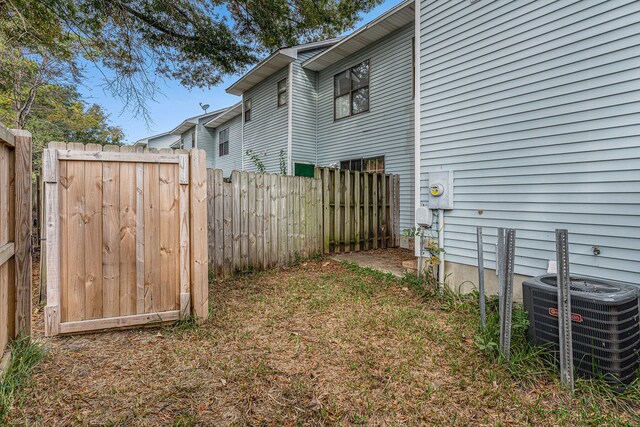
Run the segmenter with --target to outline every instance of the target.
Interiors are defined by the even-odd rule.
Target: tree
[[[154,97],[157,89],[157,76],[175,79],[187,88],[215,86],[226,75],[241,72],[267,52],[284,46],[333,37],[352,27],[356,22],[360,12],[369,10],[382,0],[105,0],[0,0],[0,36],[10,44],[42,53],[76,67],[79,57],[93,62],[113,72],[112,76],[106,78],[106,88],[137,113],[146,114],[146,100]]]
[[[45,84],[40,87],[27,123],[25,128],[31,132],[33,137],[33,168],[35,172],[40,169],[42,151],[50,141],[69,141],[85,143],[108,144],[121,144],[125,138],[122,129],[109,125],[108,117],[99,105],[93,104],[89,105],[84,102],[78,92],[70,85]],[[12,95],[0,83],[0,121],[11,126],[16,123],[17,114],[13,107]]]

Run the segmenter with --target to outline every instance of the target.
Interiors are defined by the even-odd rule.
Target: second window
[[[369,111],[369,59],[359,64],[334,76],[334,119],[339,119],[355,115]]]

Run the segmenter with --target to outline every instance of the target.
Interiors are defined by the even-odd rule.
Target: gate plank
[[[115,317],[121,315],[120,302],[121,298],[120,279],[120,219],[120,162],[103,162],[102,167],[102,244],[103,282],[102,313],[103,317]],[[119,147],[115,145],[108,145],[102,148],[106,151],[119,151]]]
[[[146,288],[145,263],[145,207],[144,193],[145,189],[145,169],[143,163],[136,163],[136,254],[136,314],[143,314],[145,311],[145,292]]]
[[[166,311],[179,309],[179,237],[179,197],[178,193],[179,181],[179,170],[175,165],[167,164],[159,164],[159,224],[160,232],[159,236],[160,264],[159,288],[160,292],[159,311]]]
[[[86,319],[85,300],[86,291],[85,254],[85,218],[86,214],[85,199],[85,170],[83,162],[65,161],[67,169],[67,204],[66,211],[68,216],[67,249],[67,255],[64,259],[67,281],[66,288],[67,300],[65,305],[67,309],[67,316],[61,321],[77,321]],[[84,144],[71,143],[67,145],[70,150],[84,150]]]
[[[137,214],[136,163],[119,163],[120,170],[119,183],[119,278],[120,316],[137,314],[137,304],[136,241],[137,227],[136,220]],[[135,148],[128,146],[121,146],[120,151],[124,153],[131,153]]]
[[[232,191],[231,184],[225,182],[222,184],[223,212],[223,238],[224,242],[223,249],[223,273],[224,277],[227,277],[234,272],[233,269],[233,245],[232,222]]]
[[[103,279],[102,208],[102,164],[97,162],[84,162],[85,173],[84,184],[85,217],[84,238],[85,276],[85,301],[86,319],[97,319],[103,317]],[[97,152],[102,150],[102,146],[95,144],[86,144],[84,152]]]
[[[179,310],[166,312],[127,316],[110,318],[71,322],[67,322],[60,325],[60,333],[65,334],[70,334],[91,331],[107,330],[116,328],[120,328],[136,326],[146,326],[155,325],[178,320],[180,315]]]
[[[351,252],[351,185],[351,173],[349,170],[345,170],[344,175],[344,231],[345,252]]]
[[[144,170],[144,269],[145,273],[144,290],[144,313],[152,313],[161,311],[161,300],[160,277],[161,266],[160,253],[160,220],[159,203],[160,199],[159,188],[159,164],[151,163],[144,163]]]
[[[207,219],[206,194],[206,153],[202,150],[197,149],[191,151],[190,174],[190,184],[191,198],[190,202],[191,246],[191,278],[192,284],[191,289],[192,315],[200,321],[207,319],[209,314],[208,293],[207,248],[206,223]]]

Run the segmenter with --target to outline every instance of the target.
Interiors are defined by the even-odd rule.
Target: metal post
[[[499,314],[500,324],[500,348],[502,351],[503,332],[504,334],[502,321],[504,310],[504,276],[505,254],[505,228],[498,228],[497,233],[496,265],[498,277]]]
[[[510,359],[510,346],[512,323],[513,289],[515,250],[515,241],[516,233],[515,229],[507,229],[505,243],[505,259],[504,278],[503,315],[501,319],[502,330],[501,343],[501,351],[507,361]]]
[[[481,321],[481,325],[484,329],[486,326],[486,319],[485,296],[484,271],[483,246],[483,234],[482,227],[477,227],[477,243],[478,253],[477,257],[478,261],[478,275],[479,295],[480,317]]]
[[[572,335],[571,314],[570,281],[568,241],[568,230],[564,229],[556,229],[557,279],[558,326],[559,330],[559,344],[560,376],[562,385],[573,390],[574,386],[573,367]]]

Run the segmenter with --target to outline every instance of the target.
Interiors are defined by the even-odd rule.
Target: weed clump
[[[43,359],[45,352],[43,345],[36,341],[30,341],[28,337],[20,337],[11,344],[11,362],[4,378],[0,383],[0,425],[6,420],[10,413],[15,400],[24,386],[30,378],[30,374],[33,368]]]

